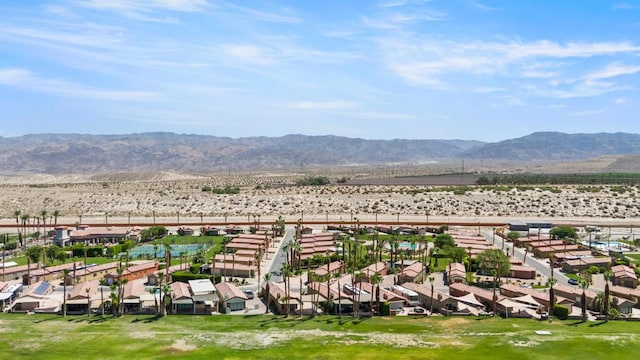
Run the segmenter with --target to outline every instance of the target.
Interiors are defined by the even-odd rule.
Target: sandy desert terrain
[[[283,172],[228,174],[182,174],[165,172],[161,173],[50,176],[46,175],[34,175],[19,177],[7,177],[0,179],[0,217],[3,224],[15,223],[14,210],[20,210],[33,216],[46,209],[50,217],[55,209],[61,213],[58,223],[72,223],[139,222],[150,222],[155,213],[157,221],[176,222],[180,215],[180,222],[221,221],[226,217],[228,221],[254,221],[257,214],[263,222],[272,221],[280,214],[290,221],[298,219],[324,221],[350,221],[355,218],[365,221],[381,220],[393,221],[399,218],[405,221],[490,221],[497,218],[509,220],[566,220],[599,223],[616,222],[632,224],[640,219],[640,193],[637,187],[618,188],[606,186],[587,192],[577,186],[565,186],[552,189],[538,188],[521,191],[515,189],[500,191],[494,188],[474,187],[471,191],[460,196],[433,186],[391,185],[368,185],[354,186],[337,184],[319,187],[290,185],[297,179],[309,175]],[[204,185],[215,187],[230,185],[241,187],[240,195],[219,195],[201,191]],[[342,176],[353,178],[364,177],[355,172],[344,174],[334,173],[329,177],[336,179]],[[388,177],[388,173],[378,172],[379,176]]]

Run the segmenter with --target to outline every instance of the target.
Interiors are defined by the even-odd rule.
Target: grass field
[[[631,260],[633,262],[637,264],[639,264],[640,262],[640,254],[625,254],[625,256]]]
[[[621,322],[597,323],[582,323],[571,321],[538,322],[524,319],[428,318],[419,317],[375,318],[354,320],[347,317],[287,318],[272,316],[172,316],[157,320],[151,317],[133,316],[107,319],[78,317],[63,318],[51,315],[0,314],[0,354],[10,355],[10,359],[29,359],[36,358],[59,359],[77,358],[88,359],[147,359],[151,358],[218,359],[385,359],[551,359],[634,359],[640,344],[640,323]],[[536,335],[535,330],[548,330],[551,335]]]

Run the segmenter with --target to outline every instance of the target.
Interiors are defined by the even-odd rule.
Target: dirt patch
[[[452,318],[447,320],[440,323],[439,325],[445,329],[452,329],[459,328],[463,325],[469,324],[469,320],[464,318]]]
[[[181,339],[179,339],[174,342],[170,347],[171,350],[176,350],[181,352],[185,352],[192,351],[197,349],[198,348],[194,345],[187,344],[185,340]]]

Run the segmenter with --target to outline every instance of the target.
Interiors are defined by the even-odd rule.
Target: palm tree
[[[112,317],[116,317],[118,313],[118,309],[120,301],[118,287],[117,283],[119,282],[117,280],[116,282],[111,284],[110,287],[110,295],[111,303]]]
[[[434,282],[435,278],[434,276],[430,276],[428,279],[431,286],[431,290],[430,305],[430,313],[429,311],[430,317],[433,313],[433,307],[434,289]]]
[[[119,298],[121,299],[119,309],[119,316],[122,316],[124,313],[124,291],[125,287],[128,282],[128,278],[127,280],[126,278],[119,281],[120,287],[120,293]]]
[[[549,319],[551,319],[551,315],[553,314],[555,306],[555,295],[554,286],[557,281],[558,280],[553,277],[552,277],[548,279],[547,284],[548,285],[550,289],[549,290]]]
[[[370,280],[372,284],[376,286],[375,294],[376,296],[376,312],[380,315],[381,315],[380,308],[380,283],[381,283],[383,279],[382,274],[381,276],[379,272],[377,272],[371,276]]]
[[[270,285],[271,275],[270,273],[266,273],[263,278],[263,279],[265,283],[265,290],[263,296],[264,294],[265,303],[266,307],[265,314],[267,314],[269,310],[269,299]],[[260,288],[258,288],[259,292]]]
[[[66,317],[67,312],[66,299],[67,299],[66,294],[66,279],[70,272],[69,269],[64,269],[63,272],[63,317]]]
[[[165,283],[162,287],[162,291],[161,296],[162,296],[161,301],[162,308],[161,313],[162,311],[162,316],[166,316],[167,314],[166,307],[167,309],[167,297],[170,296],[171,288],[169,284]]]
[[[581,299],[582,321],[586,322],[587,318],[587,314],[586,312],[587,308],[586,299],[586,290],[589,286],[589,282],[587,278],[585,277],[581,277],[580,281],[579,279],[579,284],[582,290]]]
[[[40,213],[41,219],[42,217],[43,225],[43,238],[47,237],[46,236],[46,226],[47,210],[42,210]]]
[[[21,218],[23,230],[23,240],[21,244],[24,250],[25,248],[26,250],[27,232],[27,228],[28,220],[30,219],[30,215],[25,213],[26,214],[21,215]]]
[[[334,272],[334,277],[337,281],[338,291],[338,316],[340,320],[341,318],[342,309],[341,306],[341,292],[342,292],[341,288],[340,279],[342,276],[342,274],[338,272],[336,272],[335,274]],[[329,294],[329,289],[327,289],[328,291]]]
[[[90,289],[88,287],[84,289],[86,290],[85,291],[87,296],[87,317],[90,317],[91,309],[91,299],[89,293],[90,293]]]
[[[259,246],[258,252],[254,255],[254,259],[256,263],[257,270],[258,276],[257,275],[258,285],[257,287],[259,292],[260,289],[261,271],[261,265],[262,255],[261,246]]]
[[[280,270],[281,271],[284,278],[285,292],[286,312],[285,312],[287,316],[289,315],[290,305],[290,283],[291,269],[291,265],[287,263],[283,263]]]
[[[609,283],[612,279],[612,275],[611,271],[605,271],[604,276],[605,281],[604,300],[604,307],[605,321],[608,322],[609,318],[609,308],[610,304],[609,302],[610,296],[610,292]]]
[[[60,211],[56,209],[56,211],[55,209],[53,213],[54,221],[54,227],[57,227],[57,222],[58,218],[60,215]]]
[[[157,295],[159,290],[158,288],[154,286],[154,287],[149,290],[149,292],[153,295],[155,304],[155,316],[158,317],[159,317],[159,304]]]
[[[105,279],[101,279],[99,282],[101,298],[101,317],[104,317],[104,287],[107,284]]]

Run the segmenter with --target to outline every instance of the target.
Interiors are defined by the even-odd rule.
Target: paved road
[[[539,273],[548,278],[552,277],[549,264],[549,260],[544,260],[533,257],[531,253],[527,253],[527,256],[525,260],[525,265],[532,267]],[[524,260],[525,250],[517,247],[513,251],[513,244],[508,242],[504,242],[501,236],[495,235],[495,242],[494,246],[497,248],[504,249],[509,248],[509,254],[515,253],[515,258]],[[554,269],[554,278],[557,280],[557,284],[568,285],[568,278],[561,272],[557,269]],[[492,232],[484,230],[480,232],[489,242],[493,243],[494,238]]]
[[[283,282],[282,276],[277,276],[273,273],[280,273],[281,266],[286,262],[286,254],[283,250],[284,245],[293,240],[293,237],[295,231],[294,229],[286,229],[285,235],[283,239],[278,246],[273,256],[271,265],[269,266],[268,270],[272,275],[272,281],[277,282]]]

